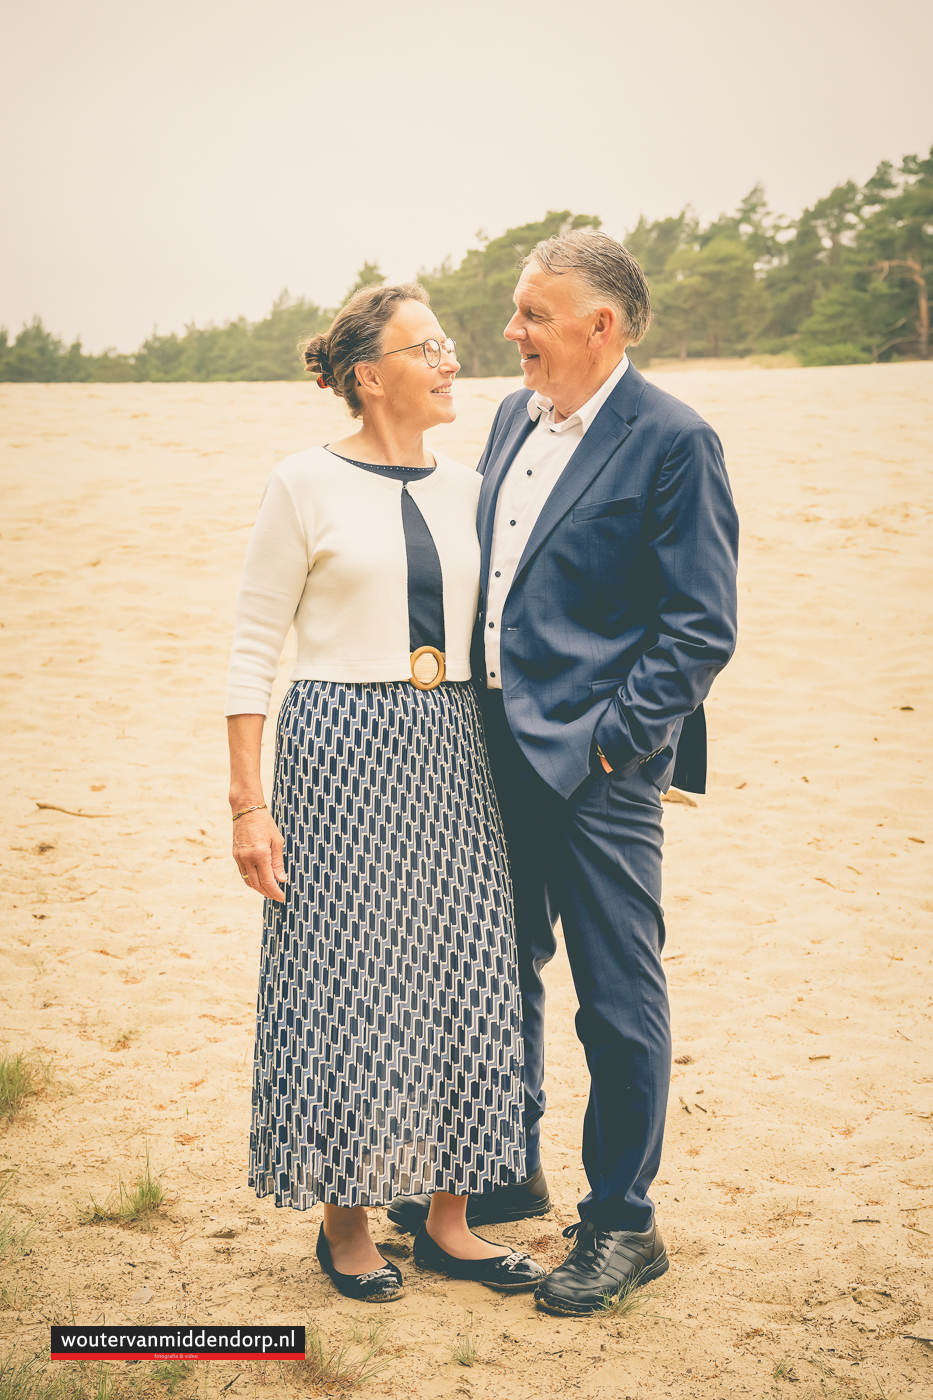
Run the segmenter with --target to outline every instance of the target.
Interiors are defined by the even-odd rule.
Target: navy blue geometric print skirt
[[[265,901],[254,1068],[249,1180],[260,1197],[273,1193],[276,1205],[304,1210],[321,1201],[341,1206],[384,1206],[396,1195],[442,1190],[460,1194],[485,1191],[523,1177],[522,1044],[512,905],[504,840],[473,688],[469,683],[447,683],[427,692],[403,682],[357,684],[306,680],[293,683],[279,712],[272,814],[285,840],[286,902]]]

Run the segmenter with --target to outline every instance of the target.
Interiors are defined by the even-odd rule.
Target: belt
[[[431,690],[439,686],[445,679],[446,672],[445,661],[445,654],[433,646],[421,646],[410,654],[411,683],[420,690]]]

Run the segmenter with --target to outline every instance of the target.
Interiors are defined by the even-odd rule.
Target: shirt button
[[[495,577],[497,577],[497,578],[501,576],[501,571],[495,571]]]
[[[495,678],[496,673],[494,671],[490,671],[490,678]]]
[[[515,526],[516,525],[516,521],[515,520],[511,520],[510,523],[511,526]]]
[[[526,473],[528,477],[532,476],[532,470],[528,469]]]
[[[494,622],[491,621],[487,624],[490,629],[494,628]]]

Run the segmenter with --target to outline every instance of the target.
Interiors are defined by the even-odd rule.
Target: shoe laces
[[[612,1232],[601,1230],[590,1221],[584,1220],[579,1220],[563,1230],[563,1236],[575,1241],[575,1251],[595,1257],[602,1246],[609,1238]]]

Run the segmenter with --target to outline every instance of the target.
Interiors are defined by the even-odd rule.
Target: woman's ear
[[[382,382],[376,365],[364,362],[356,365],[354,371],[359,388],[365,393],[377,396],[381,396],[383,392]]]

